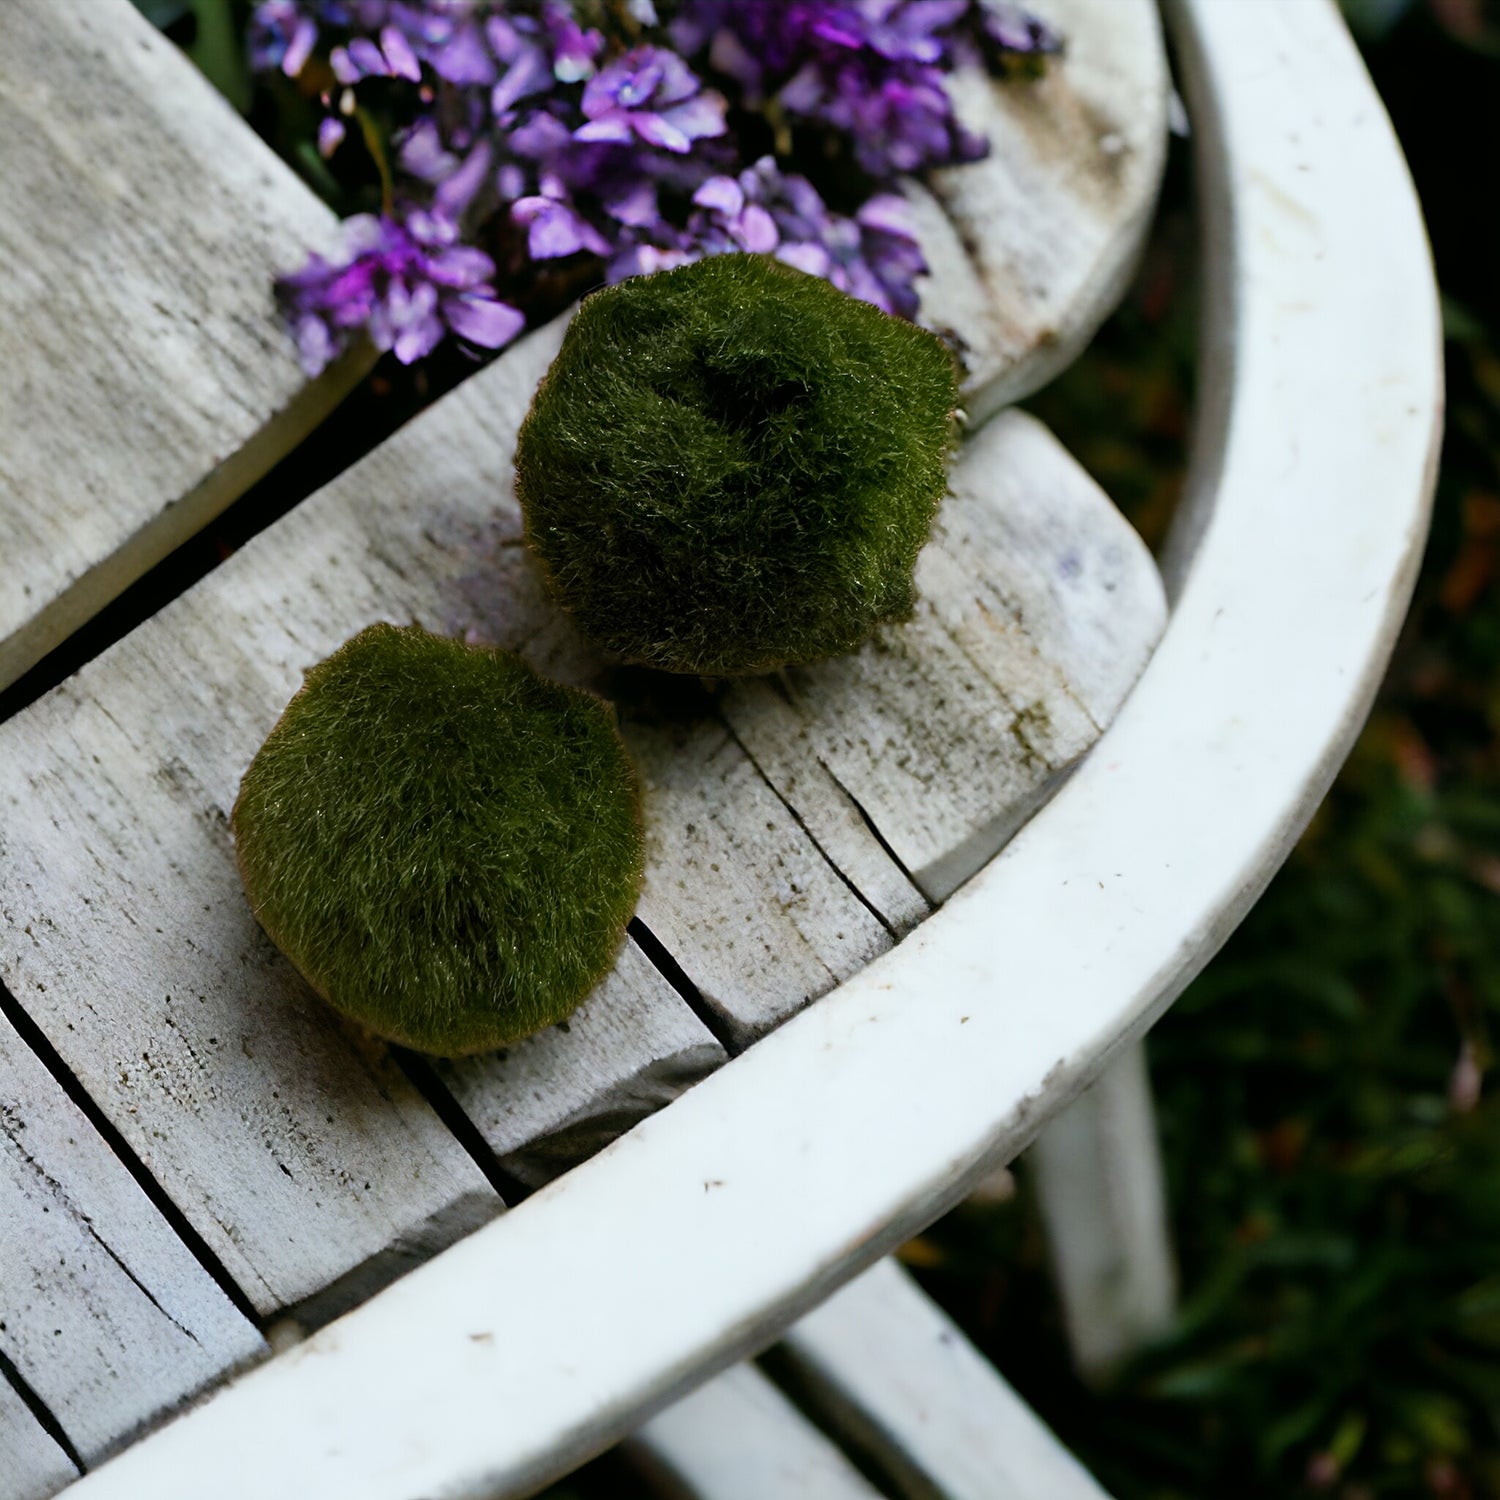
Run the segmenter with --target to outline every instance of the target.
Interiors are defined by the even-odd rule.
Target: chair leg
[[[1160,1158],[1144,1046],[1138,1042],[1116,1059],[1094,1085],[1038,1135],[1030,1159],[1075,1365],[1085,1379],[1102,1380],[1125,1358],[1166,1327],[1173,1312],[1176,1279],[1169,1238]]]

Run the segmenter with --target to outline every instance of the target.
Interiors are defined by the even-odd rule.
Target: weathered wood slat
[[[736,684],[723,699],[723,713],[762,771],[850,877],[870,866],[867,828],[851,828],[845,809],[852,799],[902,868],[930,900],[942,900],[1001,846],[1108,723],[1149,656],[1166,620],[1158,572],[1143,544],[1090,478],[1035,419],[1010,412],[968,439],[951,471],[951,492],[917,570],[921,600],[910,624],[884,630],[856,653],[766,680]]]
[[[138,1426],[182,1403],[229,1372],[266,1352],[262,1338],[190,1253],[83,1115],[8,1024],[0,1016],[0,1286],[4,1297],[0,1347],[87,1463],[98,1461]]]
[[[724,1061],[724,1049],[629,939],[613,972],[568,1021],[519,1044],[503,1054],[438,1063],[439,1072],[460,1106],[477,1126],[508,1172],[530,1186],[538,1186],[594,1153]]]
[[[45,1500],[76,1478],[79,1471],[56,1442],[43,1428],[11,1385],[0,1374],[0,1492],[10,1500]]]
[[[648,847],[647,874],[638,915],[687,973],[725,1037],[740,1046],[855,971],[891,944],[889,934],[765,783],[701,689],[658,674],[613,670],[550,602],[522,541],[520,513],[512,497],[509,465],[514,428],[497,445],[504,467],[491,460],[485,476],[492,509],[479,527],[441,506],[425,535],[451,553],[438,596],[438,627],[513,649],[554,678],[605,693],[619,704],[622,732],[641,777]],[[489,371],[470,384],[483,390]]]
[[[518,648],[557,675],[600,683],[609,673],[543,599],[522,547],[508,464],[514,430],[559,334],[552,329],[525,342],[226,563],[196,589],[0,732],[0,792],[8,811],[0,846],[0,898],[9,928],[0,973],[262,1311],[304,1301],[361,1266],[432,1248],[430,1224],[450,1235],[494,1211],[493,1198],[379,1047],[362,1047],[323,1012],[253,923],[237,883],[224,818],[243,768],[306,667],[372,618],[408,618]],[[737,740],[712,715],[665,712],[638,683],[616,676],[624,727],[646,783],[652,862],[641,913],[739,1044],[761,1033],[890,946],[891,933],[847,884],[814,840],[831,815],[797,810],[788,786],[770,790]],[[598,1142],[597,1121],[617,1118],[622,1097],[643,1108],[713,1065],[718,1056],[662,985],[633,991],[634,1010],[661,1008],[665,1058],[609,1050],[604,1071],[571,1073],[571,1053],[588,1049],[562,1033],[464,1073],[463,1102],[506,1156],[529,1150],[555,1168],[568,1154],[548,1137]],[[923,717],[919,688],[955,700],[983,676],[957,629],[923,633],[920,624],[898,648],[864,654],[895,667],[914,724]],[[1070,489],[1086,495],[1084,521],[1123,526],[1050,439],[1025,449],[1039,466],[991,489],[1021,508]],[[973,523],[957,556],[980,573],[941,585],[983,597],[984,525]],[[560,1095],[525,1108],[543,1049],[555,1056]],[[985,830],[1006,812],[986,805],[966,815]],[[1066,523],[1052,540],[1088,550]],[[737,715],[739,738],[755,742],[755,724]],[[854,734],[809,720],[809,733]],[[859,777],[836,765],[862,804]],[[988,446],[977,448],[981,472],[994,467]]]
[[[225,818],[245,765],[308,666],[373,617],[442,614],[442,578],[473,566],[471,554],[430,542],[455,504],[471,521],[486,518],[503,493],[510,439],[556,335],[526,345],[225,564],[192,592],[0,730],[0,973],[88,1090],[262,1312],[309,1302],[337,1284],[340,1300],[373,1289],[361,1266],[394,1271],[492,1215],[500,1205],[482,1176],[386,1052],[334,1020],[257,928],[239,887]]]
[[[368,366],[372,355],[361,352],[308,383],[274,309],[271,278],[337,241],[335,218],[266,147],[190,63],[125,0],[8,0],[0,9],[0,355],[0,546],[8,581],[0,593],[0,686],[4,686],[244,490],[316,424]]]
[[[913,185],[910,195],[933,275],[923,288],[922,321],[958,335],[967,366],[966,405],[977,421],[1040,387],[1074,359],[1122,294],[1147,232],[1165,159],[1169,73],[1154,0],[1036,0],[1029,7],[1052,22],[1065,40],[1066,53],[1041,79],[1001,81],[965,72],[955,83],[960,117],[989,138],[992,150],[983,161],[935,174],[928,190]]]

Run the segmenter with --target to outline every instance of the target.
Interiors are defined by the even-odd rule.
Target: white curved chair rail
[[[952,1204],[980,1174],[1011,1157],[1198,973],[1267,882],[1322,795],[1364,719],[1407,603],[1425,532],[1441,400],[1437,301],[1415,197],[1388,122],[1330,0],[1179,0],[1171,12],[1198,141],[1210,279],[1200,417],[1186,520],[1173,549],[1181,588],[1167,633],[1128,704],[1084,766],[988,868],[894,950],[591,1161],[285,1355],[256,1370],[70,1489],[81,1500],[316,1493],[328,1500],[519,1496],[602,1448],[704,1377],[767,1343],[800,1314]]]

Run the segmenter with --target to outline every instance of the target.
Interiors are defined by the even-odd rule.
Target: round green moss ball
[[[517,657],[404,627],[371,625],[310,672],[242,779],[232,818],[241,875],[256,917],[311,985],[337,1009],[387,1039],[450,1057],[506,1045],[565,1018],[609,970],[637,900],[644,866],[637,783],[610,706],[588,694],[543,680]]]
[[[914,603],[913,570],[942,496],[956,400],[954,360],[937,337],[769,257],[729,255],[622,282],[584,300],[519,432],[516,469],[527,534],[558,598],[597,642],[631,662],[678,672],[739,676],[852,650],[878,623],[908,618]]]

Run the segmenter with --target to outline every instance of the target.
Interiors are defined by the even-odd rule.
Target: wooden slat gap
[[[628,936],[634,940],[646,958],[729,1054],[733,1056],[743,1049],[732,1035],[724,1020],[708,1003],[697,986],[668,948],[638,914],[633,916],[627,928]]]
[[[87,1466],[62,1425],[11,1359],[0,1349],[0,1379],[8,1383],[45,1433],[61,1450],[80,1473],[87,1472]]]
[[[533,1190],[506,1169],[487,1142],[479,1128],[461,1106],[428,1057],[393,1044],[390,1051],[409,1080],[472,1159],[507,1207],[514,1207]]]
[[[872,836],[890,861],[907,881],[915,888],[921,890],[911,871],[897,854],[863,804],[844,783],[823,757],[818,757],[817,763],[828,776],[833,785],[847,798]],[[932,903],[932,909],[936,909],[937,903]]]
[[[0,722],[14,716],[105,651],[221,565],[223,561],[385,441],[411,414],[390,412],[382,422],[379,401],[363,398],[377,356],[369,346],[357,346],[318,381],[319,399],[302,402],[289,414],[297,440],[286,450],[285,429],[267,426],[167,511],[171,525],[157,519],[79,579],[0,650]],[[59,643],[35,657],[28,642],[63,630]],[[10,681],[12,661],[27,663]],[[266,455],[283,449],[282,457],[267,465]],[[106,601],[94,609],[87,601]]]
[[[0,1010],[26,1046],[98,1133],[116,1159],[124,1166],[177,1237],[224,1293],[235,1308],[257,1328],[263,1325],[251,1301],[206,1242],[180,1210],[61,1057],[48,1038],[5,985],[0,982]]]
[[[117,548],[74,579],[71,584],[0,645],[0,683],[21,677],[52,653],[46,642],[56,640],[65,645],[97,612],[100,600],[111,601],[201,532],[279,467],[278,456],[299,448],[370,371],[377,354],[368,344],[359,344],[307,386],[299,399],[283,410],[203,477],[193,488],[169,504]]]
[[[767,788],[777,799],[813,848],[850,892],[870,913],[895,943],[902,935],[829,854],[798,810],[766,774],[752,752],[728,721],[724,720],[724,725],[732,741],[738,746]],[[887,854],[894,860],[894,856],[855,798],[849,798]],[[830,777],[847,796],[848,792],[829,771]],[[903,869],[901,873],[909,878],[909,873]],[[826,772],[828,767],[820,762]]]

